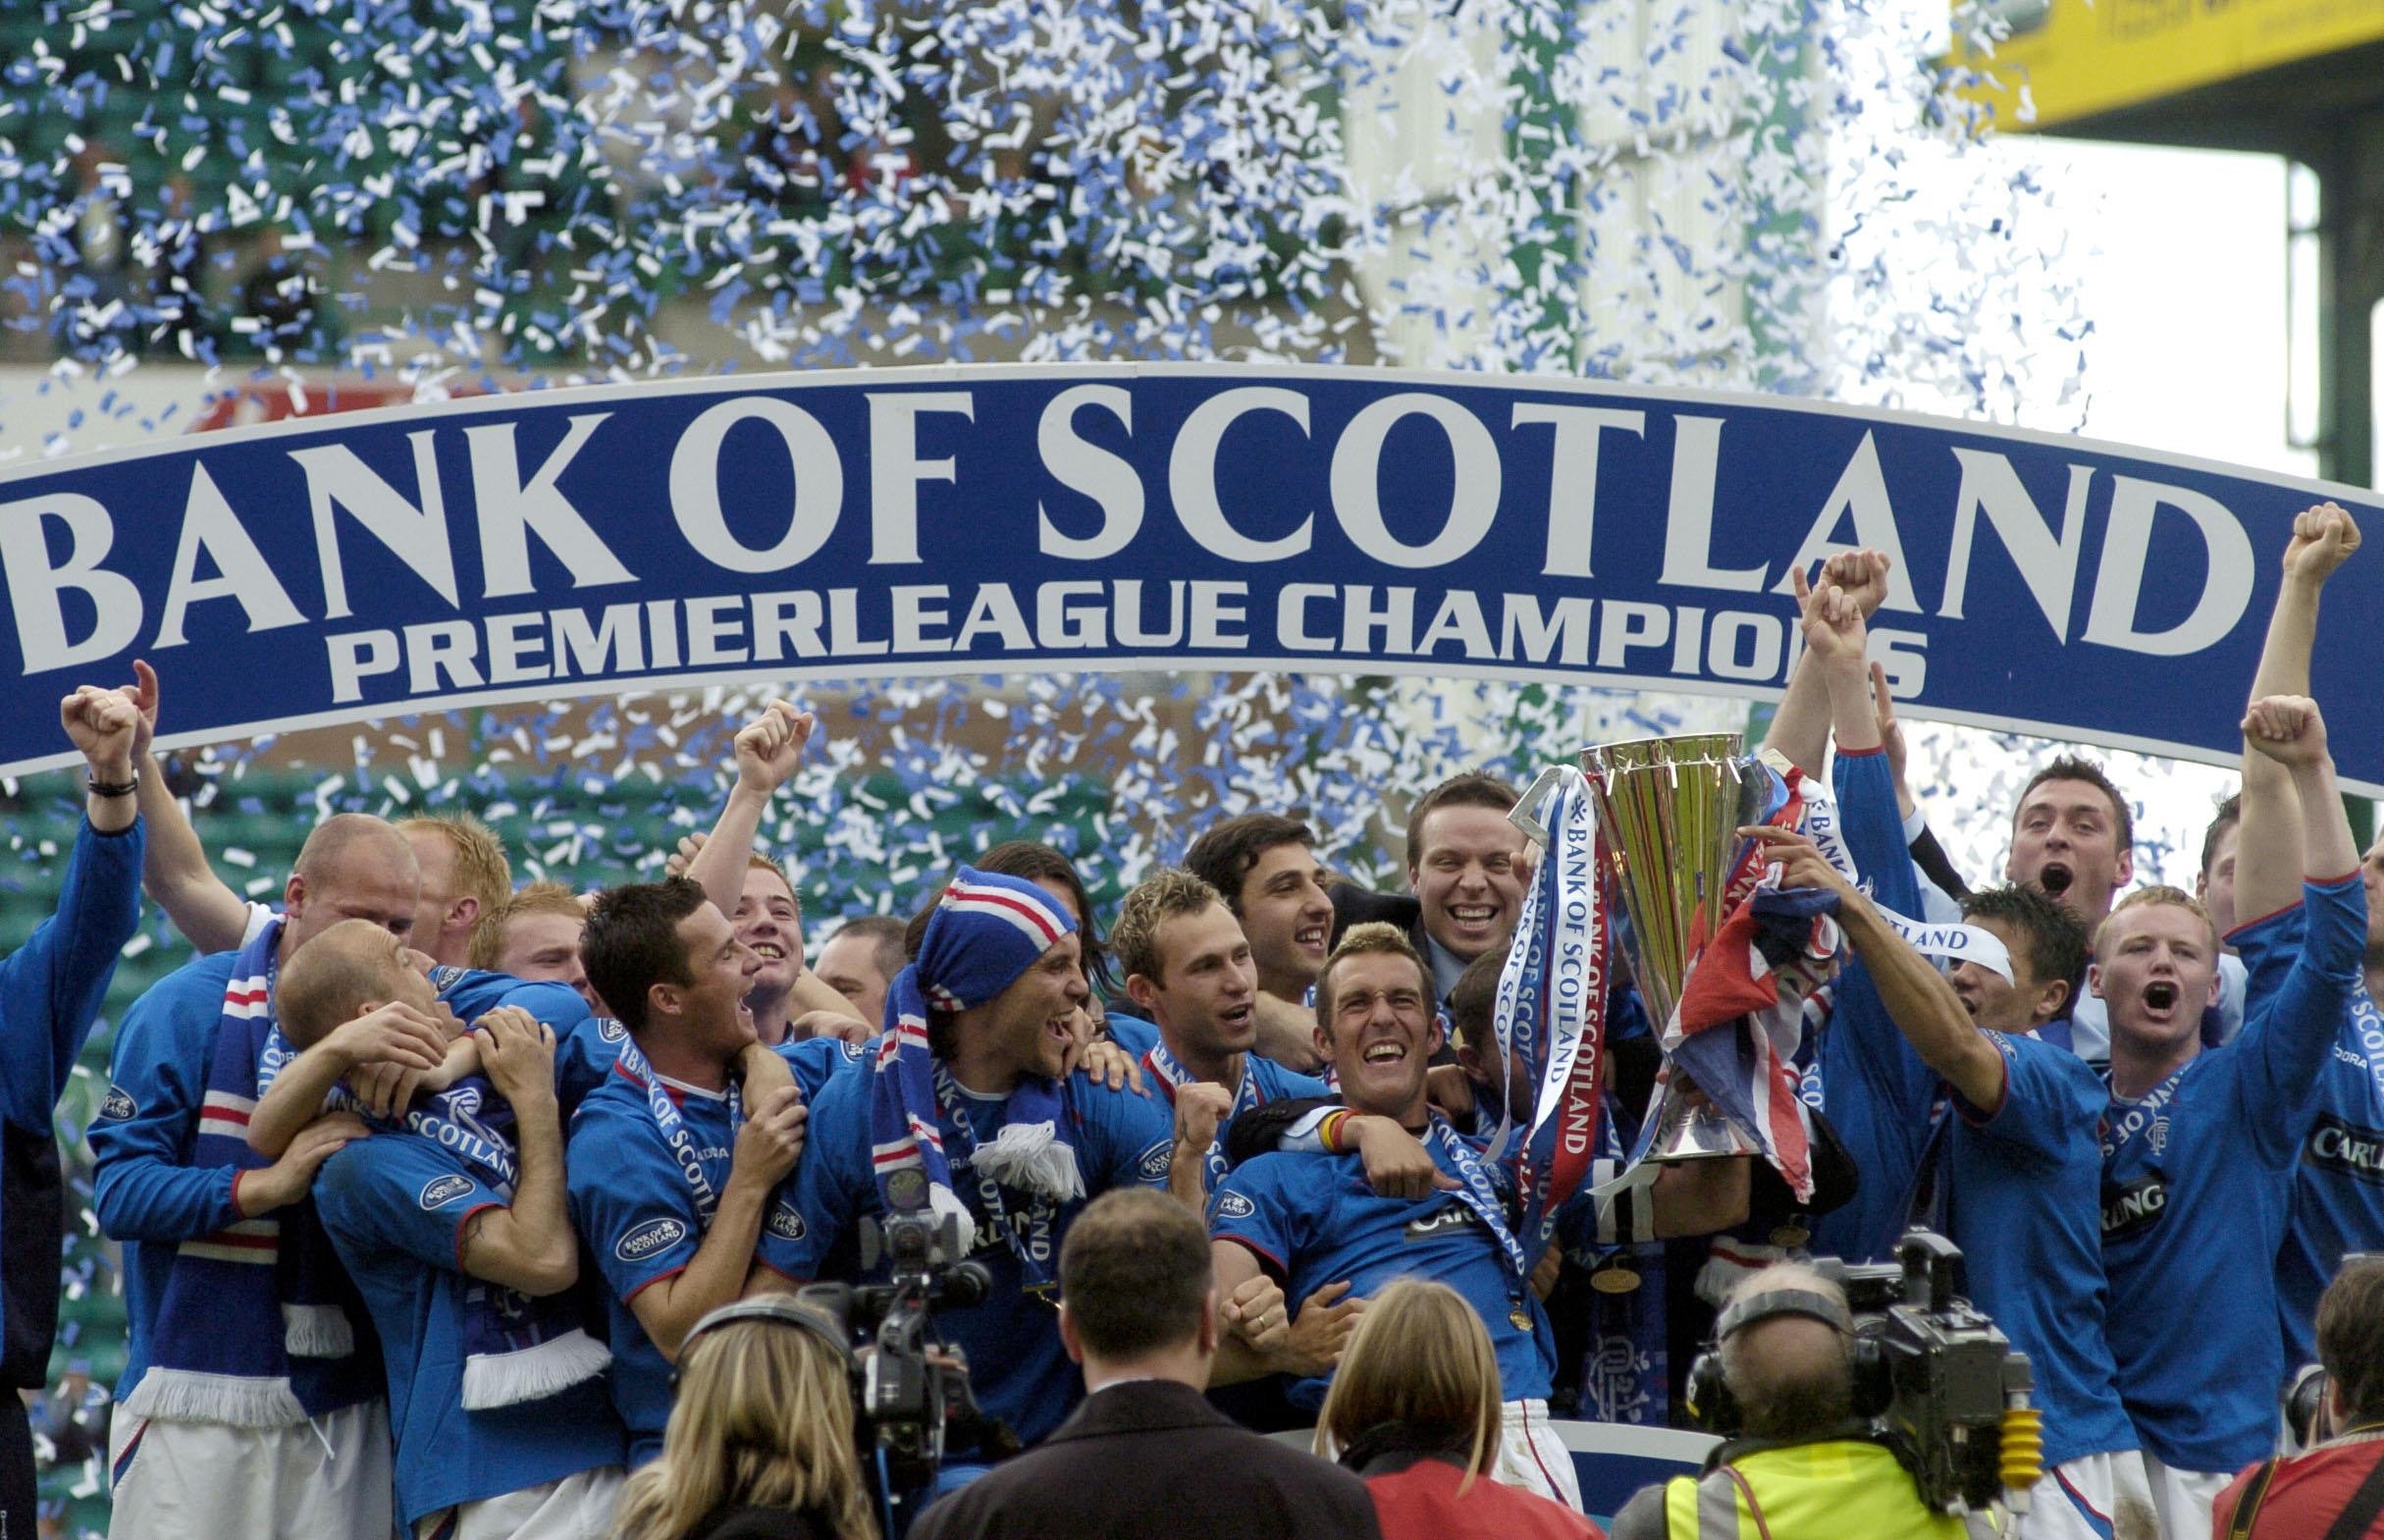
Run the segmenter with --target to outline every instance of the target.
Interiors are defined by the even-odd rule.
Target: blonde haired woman
[[[620,1540],[877,1540],[877,1528],[859,1468],[845,1354],[828,1320],[789,1299],[763,1299],[725,1306],[697,1323],[682,1346],[674,1401],[659,1458],[629,1477],[617,1514]]]
[[[1320,1409],[1315,1442],[1319,1454],[1339,1453],[1340,1462],[1367,1480],[1385,1540],[1603,1540],[1596,1525],[1563,1505],[1497,1482],[1494,1469],[1501,1446],[1501,1377],[1488,1334],[1465,1299],[1444,1284],[1401,1278],[1367,1301]]]

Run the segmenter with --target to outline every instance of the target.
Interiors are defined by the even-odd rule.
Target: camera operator
[[[2213,1533],[2217,1540],[2266,1540],[2290,1536],[2384,1536],[2384,1255],[2348,1256],[2318,1303],[2315,1341],[2325,1378],[2324,1400],[2317,1420],[2321,1441],[2302,1455],[2258,1463],[2239,1475],[2213,1504]]]
[[[1716,1324],[1722,1382],[1743,1418],[1743,1433],[1715,1452],[1703,1476],[1676,1478],[1634,1495],[1610,1527],[1611,1540],[1736,1540],[1742,1521],[1775,1540],[1855,1536],[1987,1537],[1996,1532],[1985,1515],[1950,1516],[1927,1506],[1912,1475],[1855,1411],[1853,1317],[1843,1289],[1808,1265],[1778,1262],[1741,1280]]]
[[[675,1394],[659,1457],[631,1478],[621,1497],[617,1532],[621,1540],[877,1540],[878,1533],[857,1460],[847,1355],[841,1326],[792,1299],[762,1297],[720,1307],[696,1323],[681,1346]]]
[[[1208,1405],[1202,1393],[1223,1333],[1208,1238],[1200,1222],[1170,1198],[1148,1190],[1123,1189],[1097,1197],[1078,1218],[1062,1246],[1059,1333],[1071,1359],[1081,1365],[1088,1399],[1043,1443],[928,1509],[912,1532],[916,1540],[1137,1536],[1137,1540],[1265,1540],[1269,1536],[1370,1540],[1378,1534],[1373,1503],[1363,1482],[1346,1471],[1241,1428]]]

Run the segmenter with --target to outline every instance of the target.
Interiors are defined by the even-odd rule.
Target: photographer
[[[2217,1540],[2263,1540],[2292,1536],[2373,1536],[2384,1533],[2384,1255],[2357,1255],[2347,1258],[2318,1303],[2315,1332],[2326,1386],[2316,1428],[2323,1441],[2300,1456],[2261,1462],[2243,1472],[2213,1505],[2213,1533]]]
[[[877,1530],[857,1461],[854,1418],[840,1328],[792,1299],[760,1298],[721,1307],[695,1325],[682,1345],[675,1396],[659,1458],[631,1478],[621,1498],[617,1532],[621,1540],[876,1540]]]
[[[1996,1532],[1985,1515],[1949,1516],[1926,1505],[1911,1474],[1855,1411],[1853,1318],[1843,1290],[1810,1266],[1779,1262],[1741,1280],[1716,1324],[1722,1382],[1744,1420],[1741,1434],[1713,1453],[1706,1474],[1641,1490],[1616,1516],[1611,1540],[1699,1540],[1739,1535],[1742,1522],[1775,1540],[1856,1536],[1985,1537]]]

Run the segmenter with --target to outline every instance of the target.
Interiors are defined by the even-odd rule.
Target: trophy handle
[[[1530,839],[1546,849],[1554,848],[1549,833],[1532,813],[1544,798],[1562,785],[1566,774],[1576,772],[1563,765],[1545,766],[1519,798],[1507,818]]]

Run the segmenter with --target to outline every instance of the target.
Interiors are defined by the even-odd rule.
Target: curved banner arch
[[[166,747],[459,706],[712,682],[1186,667],[1501,677],[1762,697],[1781,688],[1797,648],[1788,569],[1857,545],[1894,556],[1893,593],[1874,623],[1874,650],[1910,714],[2230,765],[2293,513],[2331,497],[2375,528],[2379,502],[2357,490],[2054,436],[1791,399],[1479,375],[1204,364],[964,366],[744,377],[523,394],[272,424],[0,472],[1,666],[15,682],[0,707],[0,773],[60,766],[53,701],[79,680],[116,681],[143,655],[170,680]],[[2364,686],[2362,635],[2384,610],[2384,556],[2338,573],[2315,671],[2345,781],[2384,793],[2384,694]]]

